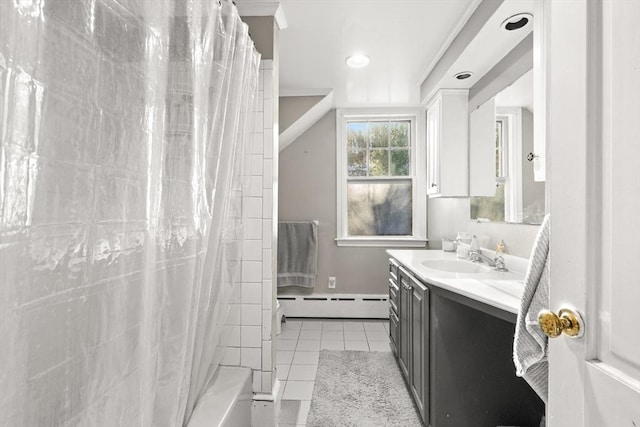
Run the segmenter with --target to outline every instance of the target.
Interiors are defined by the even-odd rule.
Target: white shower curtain
[[[1,0],[0,5],[0,346],[0,426],[178,426],[185,423],[224,354],[225,340],[221,333],[231,296],[240,281],[242,175],[243,155],[250,142],[251,118],[257,90],[259,56],[231,1],[169,0]]]

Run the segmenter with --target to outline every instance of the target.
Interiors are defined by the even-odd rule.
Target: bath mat
[[[319,362],[310,410],[307,420],[307,427],[360,426],[364,427],[401,426],[422,426],[419,416],[403,380],[396,362],[391,352],[337,351],[324,350],[320,352]]]

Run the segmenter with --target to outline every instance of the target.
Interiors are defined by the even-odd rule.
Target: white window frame
[[[425,118],[424,109],[418,108],[364,108],[362,109],[338,109],[336,115],[337,203],[337,233],[336,242],[338,246],[397,247],[425,247],[427,242],[426,233],[426,175]],[[348,236],[347,193],[347,183],[348,179],[347,166],[348,157],[346,140],[347,134],[347,122],[355,120],[366,120],[369,119],[410,120],[411,147],[410,151],[412,190],[412,236]],[[381,181],[388,179],[380,176]]]
[[[522,109],[519,107],[496,107],[496,121],[503,121],[503,126],[506,126],[505,138],[507,139],[507,176],[504,181],[505,187],[505,222],[514,223],[521,223],[523,219],[522,180]]]

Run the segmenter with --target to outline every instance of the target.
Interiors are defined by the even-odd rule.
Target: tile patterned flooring
[[[310,406],[318,365],[319,351],[324,349],[333,350],[390,351],[388,333],[388,320],[336,319],[308,319],[289,319],[282,326],[282,333],[277,337],[276,370],[278,379],[282,381],[281,394],[282,404],[278,426],[305,426]]]

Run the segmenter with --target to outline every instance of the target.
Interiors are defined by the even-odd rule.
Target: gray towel
[[[312,288],[316,286],[317,268],[317,225],[314,221],[298,222],[281,221],[278,225],[277,272],[277,287],[294,286],[300,286],[308,288]]]
[[[517,375],[524,378],[546,404],[548,396],[548,377],[547,338],[539,327],[537,316],[540,311],[549,307],[549,256],[550,216],[546,215],[544,219],[535,241],[525,279],[524,290],[517,319],[514,342],[513,357]]]

